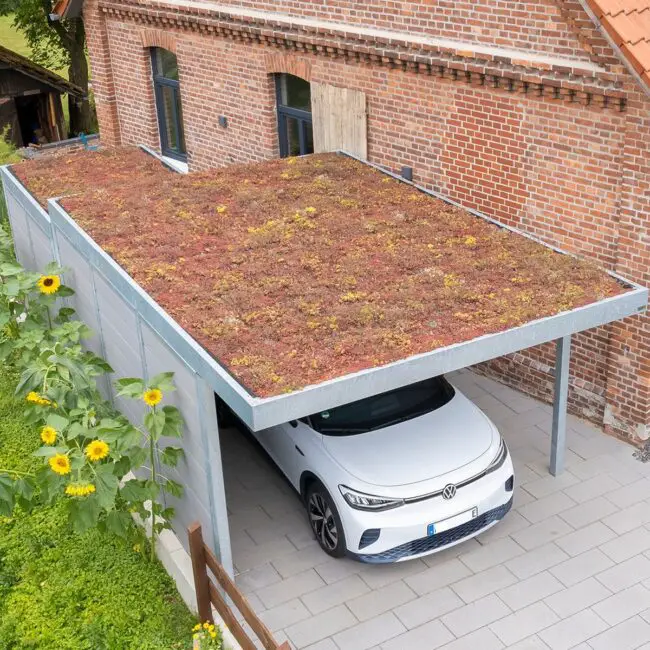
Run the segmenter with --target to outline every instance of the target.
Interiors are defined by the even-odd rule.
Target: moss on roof
[[[68,170],[86,190],[61,202],[71,215],[142,287],[255,396],[277,395],[350,373],[513,327],[621,293],[625,289],[593,263],[565,255],[476,217],[343,155],[327,154],[242,165],[187,175],[175,175],[139,162],[140,155],[121,155],[115,172],[116,153],[90,158],[87,153],[77,155],[93,164],[69,163]],[[43,163],[38,173],[16,170],[31,190],[43,195],[47,165]],[[115,173],[128,181],[103,185],[95,179]]]

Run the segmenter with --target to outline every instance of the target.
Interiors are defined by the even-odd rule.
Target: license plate
[[[432,536],[439,532],[451,529],[475,518],[478,516],[478,507],[475,507],[470,510],[458,514],[443,520],[433,523],[428,524],[427,529],[427,536]]]

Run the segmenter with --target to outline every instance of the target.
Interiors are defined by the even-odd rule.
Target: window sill
[[[162,160],[169,166],[171,167],[179,173],[187,174],[189,170],[188,163],[184,162],[178,160],[167,156],[161,156]]]

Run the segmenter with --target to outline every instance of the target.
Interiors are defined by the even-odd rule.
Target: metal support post
[[[554,477],[563,472],[566,446],[566,427],[568,392],[570,351],[571,345],[571,335],[556,340],[556,356],[552,432],[550,466],[550,472]]]

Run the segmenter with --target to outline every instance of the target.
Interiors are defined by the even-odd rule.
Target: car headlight
[[[507,447],[502,437],[498,452],[494,459],[488,467],[484,473],[488,474],[497,470],[503,465],[507,457],[508,453]]]
[[[403,499],[397,499],[372,495],[367,494],[353,490],[343,485],[339,485],[339,490],[346,501],[352,508],[369,511],[379,511],[386,510],[398,507],[404,504]]]

